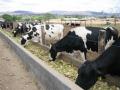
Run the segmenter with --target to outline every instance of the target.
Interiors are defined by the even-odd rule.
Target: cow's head
[[[16,37],[17,33],[17,30],[15,30],[12,32],[14,37]]]
[[[33,31],[30,31],[29,33],[23,36],[22,35],[21,41],[21,45],[25,45],[27,41],[32,39],[33,35]]]
[[[105,28],[106,30],[106,37],[105,44],[106,42],[105,49],[106,49],[110,47],[118,38],[118,30],[115,28],[110,26]]]
[[[82,64],[78,71],[78,76],[75,83],[84,89],[87,90],[96,83],[96,82],[98,78],[101,74],[102,73],[98,70],[97,70],[95,66],[92,65],[94,64],[89,61],[87,61],[83,64]]]
[[[17,34],[21,32],[21,27],[23,26],[18,24],[14,31],[12,32],[14,37],[16,37]]]
[[[50,48],[49,52],[50,52],[49,56],[49,60],[55,61],[57,55],[57,51],[55,45],[54,44],[50,46]]]
[[[116,40],[118,39],[118,30],[115,28],[110,26],[105,28],[107,32],[108,36],[113,36],[113,39]],[[108,38],[111,39],[111,37]]]
[[[29,24],[26,24],[25,27],[25,29],[27,32],[31,30],[31,28]]]

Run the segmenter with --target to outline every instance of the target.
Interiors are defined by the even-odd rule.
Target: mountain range
[[[102,12],[88,11],[52,11],[48,12],[45,13],[48,13],[56,15],[77,15],[90,16],[109,16],[113,15],[120,16],[120,13],[110,13]],[[36,13],[31,11],[17,10],[18,11],[6,12],[0,12],[0,14],[5,14],[5,13],[13,15],[36,15],[39,14],[37,15],[42,14],[44,13]]]
[[[110,13],[102,12],[88,11],[52,11],[48,13],[59,15],[75,15],[88,16],[112,16],[113,15],[120,16],[120,13]]]
[[[17,15],[31,15],[36,14],[34,12],[30,11],[18,10],[17,11],[13,11],[9,12],[11,11],[4,12],[0,12],[0,15],[4,14]]]

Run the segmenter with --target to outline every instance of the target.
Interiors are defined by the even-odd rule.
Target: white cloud
[[[55,10],[73,11],[85,11],[89,10],[94,11],[112,11],[117,8],[114,7],[119,7],[120,1],[118,0],[18,0],[20,1],[16,0],[0,0],[0,11],[7,11],[22,10],[27,10],[37,12],[45,12]]]

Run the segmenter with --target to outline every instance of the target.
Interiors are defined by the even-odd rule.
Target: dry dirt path
[[[1,38],[0,41],[0,90],[39,90],[39,89],[36,84],[34,80],[32,78],[29,72],[27,72],[21,61],[17,56],[11,49]]]

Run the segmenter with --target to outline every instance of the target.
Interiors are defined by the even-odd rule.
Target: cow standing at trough
[[[26,33],[31,30],[33,26],[31,24],[19,23],[18,22],[17,26],[13,32],[13,36],[16,37],[17,35],[21,35]]]
[[[0,21],[0,28],[2,28],[2,25],[3,21]]]
[[[82,64],[78,71],[78,76],[76,80],[76,84],[83,88],[83,89],[87,90],[92,86],[95,84],[98,79],[98,77],[103,77],[108,74],[112,75],[113,76],[120,76],[120,38],[119,36],[118,40],[115,41],[111,47],[110,47],[99,56],[96,60],[92,61],[87,61]]]
[[[8,27],[8,23],[6,22],[1,22],[1,28],[3,29],[7,29]]]
[[[65,52],[71,53],[75,50],[79,50],[81,53],[80,52],[83,61],[87,60],[86,59],[86,56],[87,50],[98,51],[98,41],[99,31],[102,30],[106,30],[105,45],[105,49],[107,49],[114,41],[118,39],[118,32],[115,28],[111,27],[108,27],[104,29],[105,28],[95,27],[77,27],[72,29],[71,29],[65,37],[56,43],[52,45],[52,47],[50,49],[50,60],[53,60],[53,62],[56,58],[58,52],[67,51]]]
[[[5,22],[1,22],[0,24],[3,30],[4,29],[13,29],[13,23],[12,22],[8,22],[4,21]]]
[[[32,30],[27,33],[27,34],[22,37],[21,42],[22,45],[25,45],[27,41],[32,40],[36,42],[39,42],[39,40],[42,45],[42,34],[44,33],[45,35],[45,40],[51,43],[55,40],[61,40],[59,39],[63,38],[63,29],[64,29],[63,25],[59,24],[43,24],[39,25],[35,25],[32,29]],[[43,33],[42,32],[43,30]]]

